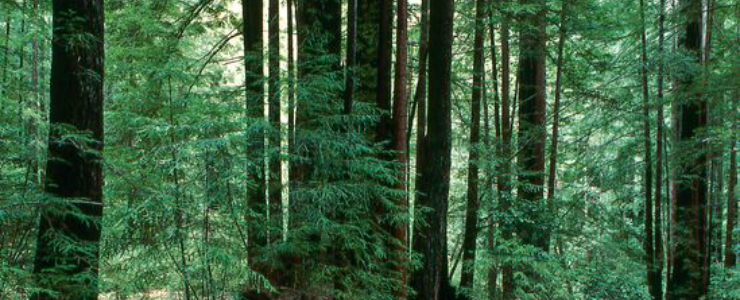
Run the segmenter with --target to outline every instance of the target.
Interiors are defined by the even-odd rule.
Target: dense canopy
[[[740,2],[733,0],[0,0],[0,299],[87,300],[99,299],[374,300],[650,299],[657,300],[740,299],[737,154],[740,89]]]

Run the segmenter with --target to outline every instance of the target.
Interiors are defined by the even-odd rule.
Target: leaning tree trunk
[[[447,246],[447,215],[451,160],[451,69],[453,34],[454,0],[431,0],[430,5],[429,77],[429,81],[435,83],[429,86],[429,95],[427,111],[427,120],[435,120],[427,123],[427,135],[419,147],[423,147],[419,173],[417,206],[430,208],[431,211],[419,217],[426,226],[416,226],[413,243],[414,250],[422,255],[422,266],[411,275],[411,286],[417,293],[415,299],[455,299],[455,294],[450,285],[448,277]]]
[[[49,158],[46,171],[46,191],[55,201],[49,204],[57,208],[42,211],[37,241],[37,250],[33,270],[40,286],[59,294],[53,295],[42,292],[32,295],[31,299],[98,299],[98,257],[101,232],[100,219],[103,213],[101,152],[103,147],[104,8],[102,0],[84,0],[74,1],[54,0],[53,5],[53,31],[50,114]],[[61,250],[58,244],[62,239],[75,242],[71,250]],[[76,138],[63,138],[69,134],[84,134],[89,136],[83,140]],[[81,35],[89,37],[84,45],[78,44],[74,38]]]
[[[705,253],[707,249],[706,222],[706,202],[707,186],[705,182],[707,157],[701,135],[707,124],[707,103],[702,94],[697,91],[698,75],[693,72],[689,72],[677,78],[678,106],[678,130],[675,160],[677,164],[676,201],[675,209],[676,211],[675,236],[673,240],[674,255],[672,273],[668,286],[667,299],[699,299],[708,293],[704,275],[706,267]],[[682,0],[680,12],[683,18],[684,31],[680,39],[679,46],[691,59],[692,63],[699,63],[701,54],[701,44],[702,6],[700,0]]]

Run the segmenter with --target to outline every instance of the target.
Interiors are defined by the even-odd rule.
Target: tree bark
[[[737,121],[737,100],[740,96],[740,92],[736,89],[734,93],[732,114],[732,128],[734,132],[730,147],[730,161],[728,187],[727,214],[724,257],[724,266],[728,270],[736,266],[736,256],[734,250],[734,232],[737,219],[738,202],[735,198],[735,187],[737,184],[737,134],[738,130]]]
[[[555,199],[555,190],[557,170],[557,160],[559,133],[560,106],[562,90],[562,72],[564,65],[564,50],[566,35],[566,17],[568,6],[568,1],[563,1],[560,13],[560,17],[559,36],[557,52],[555,93],[555,97],[553,107],[553,114],[552,139],[549,158],[549,170],[547,192],[548,210],[553,215],[557,213],[554,201]]]
[[[289,156],[288,163],[288,188],[289,186],[288,199],[289,205],[293,204],[295,199],[294,195],[296,174],[297,172],[294,160],[296,155],[295,142],[295,134],[296,84],[295,55],[295,48],[294,41],[295,37],[294,22],[294,10],[295,6],[292,0],[287,0],[287,37],[288,41],[287,45],[288,51],[288,75],[287,87],[288,97],[288,111],[287,115],[288,119],[288,152]]]
[[[347,38],[346,55],[345,78],[345,96],[344,109],[343,113],[347,115],[351,114],[352,112],[356,81],[355,77],[357,73],[356,67],[357,49],[357,19],[358,9],[357,0],[348,0],[347,17]]]
[[[269,145],[269,177],[268,190],[270,206],[270,234],[269,236],[270,242],[279,241],[281,237],[282,229],[282,194],[281,137],[281,107],[280,103],[281,97],[280,52],[280,28],[279,24],[280,16],[279,12],[280,8],[280,0],[269,0],[268,25],[268,43],[269,53],[268,57],[269,71],[268,118],[271,125],[270,132],[268,137]]]
[[[46,192],[66,205],[77,210],[88,219],[83,219],[69,211],[61,213],[44,210],[41,216],[33,271],[40,286],[59,293],[55,296],[41,292],[30,297],[34,299],[98,299],[98,260],[101,231],[100,220],[102,216],[102,168],[100,156],[103,146],[104,12],[102,0],[63,1],[55,0],[53,4],[53,28],[50,117],[49,156],[46,172]],[[80,243],[72,251],[62,251],[57,244],[58,240],[52,235],[60,235]],[[88,44],[80,45],[69,39],[83,34],[92,38]],[[69,132],[77,134],[87,134],[91,140],[62,139]],[[73,279],[83,274],[87,275],[85,280]]]
[[[460,286],[465,289],[472,289],[474,281],[475,269],[475,260],[476,244],[478,228],[478,221],[479,197],[478,193],[479,171],[478,162],[479,158],[480,128],[480,115],[482,95],[485,88],[484,69],[484,43],[486,26],[485,25],[485,6],[486,2],[483,0],[476,0],[474,48],[474,59],[473,82],[471,101],[471,117],[467,182],[467,202],[465,220],[465,230],[463,240],[463,262]]]
[[[494,97],[494,128],[496,141],[500,141],[501,137],[500,110],[500,100],[498,88],[498,74],[496,45],[495,30],[493,18],[493,8],[489,2],[487,8],[487,15],[489,23],[489,28],[492,68],[492,77]],[[498,296],[497,290],[498,272],[498,262],[495,258],[487,273],[487,282],[488,298],[492,300]],[[487,249],[490,253],[494,253],[497,244],[495,235],[498,218],[494,217],[494,204],[489,213],[489,217],[487,239]],[[491,144],[489,123],[488,98],[484,96],[484,142],[487,149],[491,149]],[[489,186],[487,188],[489,192],[493,192],[493,184],[495,175],[489,174],[487,180]]]
[[[705,254],[707,250],[706,213],[706,197],[707,193],[706,176],[707,155],[704,151],[706,146],[700,135],[707,124],[707,103],[702,94],[696,91],[697,74],[690,72],[677,78],[677,91],[680,98],[678,105],[678,124],[677,155],[673,156],[677,162],[678,180],[676,184],[676,224],[674,244],[674,262],[667,295],[667,300],[680,299],[698,299],[707,294],[707,287],[704,277],[706,267]],[[680,36],[679,46],[688,55],[694,63],[699,63],[701,56],[701,42],[702,6],[700,0],[682,0],[680,8],[685,32]]]
[[[422,267],[411,275],[411,285],[417,293],[415,299],[425,300],[457,299],[449,282],[447,271],[447,215],[450,178],[451,156],[451,69],[453,34],[454,0],[430,0],[429,81],[436,83],[429,86],[429,104],[426,118],[435,122],[428,122],[428,132],[422,144],[421,168],[419,172],[419,180],[417,202],[419,206],[431,208],[431,212],[418,217],[424,221],[425,227],[415,226],[414,250],[422,255]]]
[[[421,5],[420,36],[419,45],[418,79],[414,99],[417,109],[416,115],[417,119],[416,142],[416,166],[415,187],[419,186],[421,177],[419,173],[421,169],[423,147],[421,147],[426,136],[426,117],[427,111],[426,107],[427,85],[428,41],[429,43],[429,0],[422,0]],[[418,197],[418,192],[415,196]]]
[[[510,47],[509,49],[510,36],[509,25],[511,18],[508,8],[509,0],[499,0],[500,8],[503,15],[501,26],[501,112],[500,120],[501,128],[501,135],[500,146],[498,150],[499,156],[502,160],[499,171],[499,175],[497,186],[499,193],[500,209],[502,213],[502,220],[500,220],[500,224],[502,239],[506,241],[510,240],[513,236],[513,217],[510,212],[512,196],[511,189],[511,160],[512,152],[511,148],[512,132],[513,128],[510,113],[511,106],[510,99],[511,94],[510,89]],[[502,300],[509,300],[514,299],[514,281],[512,264],[502,262]]]
[[[384,143],[390,142],[392,125],[391,116],[391,105],[392,52],[392,32],[393,28],[392,19],[392,0],[380,0],[380,14],[377,47],[377,75],[376,90],[375,94],[376,98],[376,107],[381,111],[380,119],[376,126],[376,133],[375,142]]]
[[[665,0],[660,0],[658,27],[658,54],[659,60],[658,64],[657,91],[657,117],[656,150],[655,177],[655,190],[654,211],[655,215],[654,238],[654,263],[653,284],[656,288],[654,294],[654,299],[663,299],[663,287],[662,279],[664,259],[662,220],[662,206],[663,160],[663,155],[664,147],[663,143],[664,131],[664,114],[663,110],[664,92],[664,48],[665,32],[664,28],[665,18]]]
[[[242,0],[243,31],[244,41],[245,65],[246,107],[245,112],[250,126],[262,126],[258,124],[264,121],[264,96],[263,27],[263,0]],[[255,259],[258,249],[267,243],[267,233],[263,225],[267,221],[265,189],[266,191],[264,156],[265,152],[264,133],[261,129],[255,129],[249,128],[247,138],[247,154],[248,163],[247,172],[249,185],[247,189],[248,205],[251,212],[249,235],[249,256],[251,260]]]
[[[398,0],[397,5],[396,61],[395,65],[394,94],[392,118],[393,122],[393,149],[396,155],[397,171],[398,176],[395,188],[399,191],[407,191],[407,176],[406,167],[408,160],[407,137],[408,111],[407,82],[408,32],[407,31],[408,25],[407,4],[406,0]],[[407,259],[406,255],[407,233],[408,208],[407,197],[405,195],[396,199],[396,206],[403,217],[402,221],[394,222],[392,233],[395,238],[394,257],[395,257],[394,270],[397,274],[401,286],[395,293],[396,299],[406,299],[408,294],[406,290],[407,272]]]
[[[660,287],[655,284],[655,276],[656,278],[654,243],[652,189],[653,176],[651,152],[652,152],[650,138],[651,140],[648,76],[647,35],[646,31],[645,8],[644,0],[640,0],[638,8],[641,22],[641,64],[640,73],[643,103],[643,135],[645,161],[644,185],[644,194],[645,198],[644,207],[644,234],[643,247],[645,252],[646,268],[647,271],[646,276],[649,292],[653,299],[659,300]]]
[[[522,5],[538,5],[537,11],[531,13],[525,12],[520,15],[523,25],[520,34],[520,54],[518,75],[519,85],[519,115],[518,162],[520,166],[521,172],[518,176],[519,184],[518,194],[527,207],[524,212],[524,217],[529,223],[520,223],[517,227],[519,236],[525,244],[534,246],[546,251],[548,247],[549,230],[544,219],[543,194],[542,188],[544,176],[544,145],[546,136],[545,131],[545,72],[546,44],[545,21],[546,8],[543,0],[519,0]]]

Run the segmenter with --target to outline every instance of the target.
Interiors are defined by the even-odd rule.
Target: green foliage
[[[400,166],[388,161],[387,145],[370,139],[381,114],[372,103],[355,101],[352,115],[341,114],[344,74],[339,66],[344,59],[316,50],[314,59],[298,67],[315,71],[297,78],[300,125],[296,134],[298,153],[287,152],[288,75],[283,57],[282,124],[276,128],[262,118],[247,116],[239,1],[191,0],[186,1],[110,0],[106,2],[104,217],[98,221],[103,229],[99,287],[109,299],[183,298],[186,291],[195,299],[224,299],[254,289],[335,297],[339,299],[395,299],[391,294],[402,285],[392,273],[391,246],[395,242],[385,229],[390,224],[420,224],[393,201],[407,194],[394,188]],[[456,265],[463,233],[469,146],[479,150],[481,204],[474,287],[466,293],[474,299],[489,299],[487,277],[490,269],[513,265],[518,299],[648,299],[642,238],[644,225],[642,103],[640,85],[639,20],[636,2],[572,0],[564,25],[567,31],[560,128],[555,208],[535,220],[525,218],[527,211],[547,206],[544,200],[533,205],[518,200],[516,193],[508,196],[513,205],[504,211],[497,185],[499,166],[508,162],[514,167],[509,179],[517,176],[516,157],[501,157],[494,122],[494,107],[491,44],[486,36],[487,125],[483,144],[469,145],[474,19],[474,1],[456,1],[455,37],[453,67],[453,160],[447,230],[450,267]],[[43,194],[45,171],[48,121],[51,38],[49,1],[9,1],[0,2],[0,217],[0,299],[24,299],[39,288],[32,274],[39,213],[74,213],[70,203]],[[738,88],[737,3],[729,0],[715,0],[712,58],[705,67],[689,63],[685,54],[672,50],[678,17],[670,6],[665,52],[657,50],[657,1],[647,1],[650,123],[656,126],[658,104],[666,116],[664,125],[672,131],[671,104],[686,100],[672,90],[671,80],[690,73],[703,79],[700,90],[711,102],[713,121],[702,137],[721,161],[729,161],[728,145],[736,138],[730,122],[739,115],[732,102]],[[257,184],[246,172],[259,164],[250,147],[260,132],[283,132],[282,146],[265,148],[265,157],[280,152],[283,171],[283,223],[273,229],[264,215],[250,209],[247,190]],[[506,224],[528,224],[540,230],[552,230],[551,250],[547,253],[522,243],[517,235],[506,241],[499,230]],[[728,270],[713,264],[711,298],[740,299],[738,267]],[[559,10],[564,1],[549,1],[547,99],[553,99]],[[501,83],[500,25],[503,14],[534,12],[532,5],[494,1],[491,20],[496,31],[498,91]],[[411,1],[410,74],[418,69],[419,5]],[[250,256],[250,232],[283,233]],[[309,179],[294,187],[287,184],[291,165],[311,165]],[[266,265],[302,279],[292,286],[275,282],[269,272],[254,265]],[[666,138],[669,164],[662,166],[667,181],[671,167],[685,157],[674,154],[681,146]],[[511,70],[517,70],[519,23],[513,18],[511,44]],[[666,98],[659,102],[655,80],[659,64],[666,68]],[[663,229],[667,231],[669,189],[663,192]],[[80,250],[85,246],[59,237],[58,247]],[[409,195],[414,195],[415,160],[411,154]],[[720,210],[726,217],[726,191],[717,187]],[[418,267],[422,257],[410,251],[409,268]],[[493,223],[495,244],[489,250],[487,225]],[[711,243],[724,243],[724,221],[718,220],[719,237]],[[552,106],[548,106],[547,131],[552,124]],[[457,286],[460,266],[456,267],[452,283]],[[413,216],[429,209],[414,207]],[[509,78],[515,91],[516,71]],[[83,46],[88,37],[74,37]],[[85,136],[70,133],[78,141]]]

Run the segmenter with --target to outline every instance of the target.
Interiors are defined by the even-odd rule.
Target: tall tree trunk
[[[471,289],[474,283],[476,243],[478,228],[478,220],[479,198],[478,192],[479,172],[478,166],[480,141],[480,115],[482,95],[485,88],[484,69],[484,44],[486,25],[485,0],[476,0],[474,51],[474,59],[473,82],[471,101],[471,117],[467,182],[467,203],[465,219],[465,230],[463,240],[463,261],[460,287],[467,289]]]
[[[393,27],[392,20],[392,0],[380,0],[379,6],[380,12],[379,27],[377,45],[378,54],[377,59],[377,64],[376,103],[376,107],[381,111],[380,119],[376,126],[376,142],[384,143],[391,141],[391,131],[392,127],[391,116],[391,91],[392,85],[391,81],[392,75],[392,31]]]
[[[498,74],[496,45],[495,30],[493,18],[493,7],[491,2],[487,2],[487,12],[491,52],[492,70],[492,77],[494,97],[494,128],[496,141],[500,141],[501,137],[500,110],[498,83]],[[497,290],[498,272],[498,260],[494,259],[487,273],[487,282],[488,298],[492,300],[498,296]],[[495,205],[491,204],[489,215],[487,238],[487,249],[490,253],[494,253],[497,244],[495,239],[497,219],[494,215],[494,209]],[[483,106],[484,110],[484,142],[487,149],[491,149],[490,129],[489,124],[488,98],[484,96],[484,102]],[[490,172],[487,179],[487,192],[493,192],[494,172]]]
[[[281,135],[281,107],[280,102],[281,98],[280,53],[280,27],[279,23],[280,17],[280,0],[270,0],[268,11],[268,34],[269,38],[268,42],[269,52],[268,58],[269,68],[269,93],[268,118],[271,125],[270,133],[268,137],[269,143],[269,179],[268,190],[270,206],[270,241],[276,241],[280,240],[282,231],[282,194]]]
[[[707,294],[707,287],[703,278],[706,266],[705,257],[707,238],[706,225],[706,202],[707,186],[705,181],[706,173],[707,156],[704,151],[706,146],[702,140],[701,133],[707,125],[707,103],[702,94],[696,91],[697,75],[692,72],[677,78],[677,89],[679,98],[677,153],[674,158],[677,162],[678,176],[681,180],[676,183],[676,225],[674,244],[674,258],[672,275],[669,281],[668,299],[698,299]],[[692,59],[694,63],[699,63],[701,56],[701,44],[702,6],[700,0],[682,0],[680,12],[683,19],[684,32],[680,38],[680,46]]]
[[[251,212],[249,235],[249,256],[251,262],[256,258],[258,249],[266,244],[267,233],[263,224],[267,222],[265,188],[266,190],[264,171],[265,173],[264,156],[265,149],[264,138],[264,132],[260,129],[252,129],[261,127],[260,123],[264,121],[264,93],[263,30],[263,0],[242,0],[242,6],[245,66],[246,106],[245,113],[250,126],[256,126],[248,129],[247,142],[247,153],[248,165],[247,169],[248,181],[247,195],[249,208]]]
[[[655,190],[654,211],[655,215],[654,238],[654,263],[653,284],[657,289],[653,290],[655,299],[663,299],[663,283],[662,279],[664,258],[662,220],[662,199],[663,155],[664,147],[663,143],[664,129],[664,114],[663,110],[664,92],[664,47],[665,33],[664,29],[665,17],[665,0],[660,0],[658,27],[659,34],[658,41],[658,54],[659,60],[658,64],[657,93],[657,124],[656,143],[655,184]]]
[[[400,191],[407,191],[407,176],[406,167],[408,160],[407,137],[408,111],[407,83],[408,34],[407,30],[408,26],[407,4],[406,0],[398,0],[397,5],[396,61],[395,63],[394,96],[392,117],[393,121],[393,149],[396,155],[398,177],[395,188]],[[395,292],[396,299],[406,299],[407,295],[406,286],[407,276],[406,259],[407,229],[408,211],[407,197],[405,195],[396,199],[396,205],[403,217],[403,221],[395,222],[392,233],[396,240],[394,250],[395,261],[394,267],[401,285],[400,289]]]
[[[10,14],[7,14],[5,22],[5,42],[4,49],[3,64],[3,68],[2,83],[5,84],[7,79],[7,75],[9,67],[9,59],[11,31],[11,19]]]
[[[738,130],[737,103],[740,96],[740,88],[736,87],[733,95],[732,110],[732,125],[731,129],[733,133],[731,136],[729,171],[726,227],[725,234],[724,263],[725,268],[729,270],[735,267],[737,259],[735,252],[735,227],[737,220],[738,202],[735,196],[735,188],[738,182],[737,175],[737,134]],[[738,24],[736,34],[740,32],[740,24]],[[735,75],[736,79],[740,74]],[[740,37],[736,40],[740,41]]]
[[[736,256],[734,251],[735,247],[734,235],[735,226],[737,219],[738,202],[735,197],[735,187],[737,184],[737,134],[738,130],[737,121],[737,102],[740,95],[737,88],[736,88],[734,93],[732,107],[732,129],[735,134],[733,133],[730,148],[730,162],[729,171],[727,209],[727,214],[724,257],[724,265],[726,269],[730,269],[736,266]]]
[[[293,0],[287,0],[287,37],[288,41],[287,45],[288,51],[288,78],[287,82],[288,86],[287,90],[288,94],[288,111],[287,115],[288,119],[288,152],[289,156],[288,163],[288,185],[289,189],[288,198],[289,205],[293,205],[295,199],[294,194],[295,185],[296,165],[294,161],[296,153],[295,146],[295,134],[296,84],[295,55],[295,49],[294,40],[295,36],[294,23],[294,10],[295,6]]]
[[[654,266],[655,262],[654,243],[652,189],[653,176],[651,152],[650,114],[648,80],[648,74],[647,39],[644,0],[640,0],[638,8],[641,22],[641,65],[640,72],[643,103],[643,135],[645,161],[644,186],[645,203],[644,204],[644,238],[643,245],[645,253],[646,265],[647,272],[646,276],[649,292],[654,299],[661,300],[658,298],[660,287],[655,284],[655,279],[656,275]]]
[[[709,165],[709,172],[707,172],[705,179],[709,184],[707,192],[708,196],[706,206],[704,212],[707,219],[706,224],[706,243],[704,251],[704,261],[703,276],[704,286],[708,289],[710,282],[710,272],[714,225],[713,219],[714,217],[713,211],[714,203],[714,187],[716,183],[716,177],[713,176],[715,169],[719,167],[718,161],[715,157],[721,151],[721,147],[716,147],[710,144],[710,152],[708,153]],[[704,25],[703,38],[704,42],[702,52],[702,66],[704,70],[702,78],[702,86],[708,87],[710,74],[711,70],[710,66],[712,38],[713,8],[713,0],[705,0],[703,10],[706,14]],[[705,93],[707,105],[707,121],[710,128],[715,125],[718,121],[711,108],[714,107],[712,93]]]
[[[538,6],[534,12],[525,12],[520,15],[523,26],[520,33],[520,53],[518,74],[519,86],[519,115],[518,162],[520,167],[518,196],[527,207],[524,213],[524,218],[528,221],[518,224],[518,233],[523,243],[546,251],[548,247],[549,229],[545,221],[544,208],[542,204],[543,197],[544,145],[546,137],[545,124],[545,68],[546,48],[545,17],[546,11],[545,2],[541,0],[520,0],[520,4]]]
[[[564,50],[566,35],[566,18],[568,6],[568,1],[563,1],[560,13],[559,38],[557,52],[555,93],[554,97],[553,112],[552,139],[549,158],[549,170],[547,191],[548,211],[554,215],[557,213],[555,205],[555,190],[557,170],[557,157],[559,134],[560,106],[562,90],[562,72],[564,65]],[[557,230],[557,228],[552,229]]]
[[[347,17],[347,37],[346,56],[345,79],[345,96],[344,109],[343,113],[348,115],[352,113],[355,85],[356,85],[355,78],[357,74],[356,66],[357,50],[357,23],[358,7],[357,0],[348,0]]]
[[[423,148],[417,199],[418,207],[429,207],[431,211],[419,217],[426,226],[415,226],[414,250],[422,255],[422,267],[411,275],[411,287],[417,291],[416,299],[456,299],[455,294],[449,282],[447,270],[447,215],[450,178],[451,156],[451,69],[453,34],[454,0],[431,0],[430,5],[429,80],[435,84],[429,86],[429,103],[426,120],[435,120],[428,123],[428,132],[421,145]]]
[[[502,213],[502,220],[500,220],[500,224],[502,239],[506,241],[510,240],[513,236],[513,217],[510,213],[511,202],[512,198],[511,187],[511,148],[512,132],[513,128],[510,113],[511,106],[510,101],[511,92],[510,79],[510,50],[509,46],[510,38],[509,25],[511,17],[508,10],[509,0],[499,0],[500,7],[503,17],[501,24],[501,112],[500,120],[501,128],[501,138],[498,151],[500,159],[502,160],[499,171],[499,176],[497,184],[497,188],[499,192],[500,210]],[[502,300],[509,300],[514,299],[514,275],[511,263],[502,263]]]
[[[417,107],[416,118],[417,116],[416,151],[416,166],[415,186],[419,186],[421,178],[419,173],[421,169],[423,147],[421,147],[426,136],[426,119],[427,111],[426,107],[427,85],[427,72],[428,54],[429,32],[429,0],[421,0],[421,6],[420,35],[419,46],[418,77],[414,100]],[[417,192],[415,197],[419,197]]]
[[[37,240],[37,249],[33,270],[40,286],[60,294],[53,295],[42,292],[32,295],[31,299],[98,299],[98,258],[101,227],[99,222],[103,212],[102,199],[102,165],[99,158],[103,147],[104,10],[102,0],[63,1],[55,0],[53,4],[53,28],[50,117],[49,158],[47,165],[46,192],[82,214],[84,218],[69,211],[62,213],[47,211],[42,212]],[[57,245],[59,236],[81,243],[71,250],[61,250]],[[89,134],[90,141],[61,140],[68,133],[66,126],[76,134]],[[80,35],[92,37],[85,46],[74,46],[72,38]],[[82,274],[85,280],[79,279]]]

